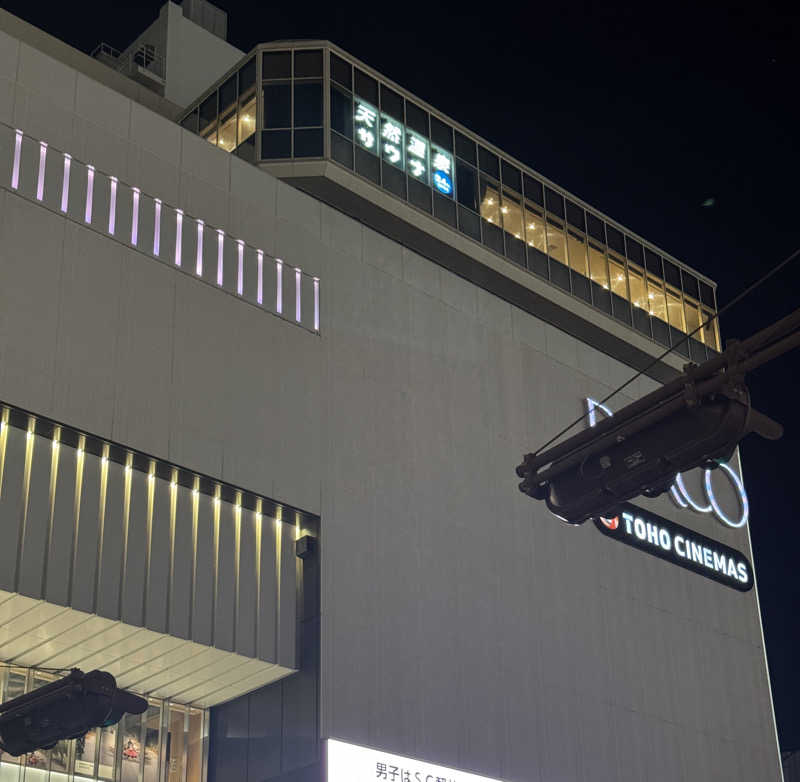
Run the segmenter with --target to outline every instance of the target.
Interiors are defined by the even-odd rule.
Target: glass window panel
[[[625,252],[623,234],[611,225],[606,224],[606,232],[608,247],[623,256]]]
[[[701,280],[699,281],[700,297],[701,302],[709,307],[714,308],[715,304],[714,297],[714,290],[710,285]]]
[[[409,202],[418,208],[430,213],[432,211],[431,200],[431,192],[430,188],[412,178],[407,178],[408,194],[408,198]]]
[[[287,78],[291,76],[291,51],[281,51],[279,52],[264,52],[262,59],[262,76],[263,80],[281,78]]]
[[[589,212],[586,213],[587,227],[587,234],[604,245],[606,241],[605,236],[605,229],[603,221],[595,215]]]
[[[648,272],[659,277],[663,277],[663,271],[660,256],[655,252],[649,248],[645,248],[645,266]]]
[[[691,333],[700,327],[701,321],[700,309],[697,302],[684,299],[684,310],[687,333]],[[695,335],[694,338],[702,341],[702,334],[699,330]]]
[[[671,326],[683,332],[686,330],[683,309],[680,292],[667,284],[666,289],[667,305],[668,321]]]
[[[433,212],[434,216],[455,228],[457,226],[456,205],[454,201],[450,198],[446,197],[435,191],[433,193]],[[501,240],[501,246],[499,251],[502,255],[502,237]]]
[[[660,278],[647,274],[647,284],[649,308],[650,314],[666,323],[668,319],[667,320],[666,302],[663,284]]]
[[[638,265],[642,267],[644,263],[643,256],[643,249],[641,244],[630,237],[626,235],[625,239],[626,245],[626,251],[627,257]]]
[[[235,111],[226,118],[222,120],[220,124],[218,139],[218,146],[230,152],[236,147],[236,133],[237,117]]]
[[[503,233],[501,227],[492,222],[482,221],[483,244],[498,253],[502,255],[504,251]]]
[[[447,197],[453,198],[454,194],[453,177],[453,158],[451,152],[432,144],[431,147],[431,163],[432,181],[435,191]]]
[[[481,176],[480,181],[480,213],[482,218],[494,225],[501,225],[500,199],[498,185],[485,177]]]
[[[458,157],[471,164],[477,166],[477,155],[475,142],[463,134],[456,130],[455,133],[455,150]]]
[[[294,157],[322,157],[324,152],[323,147],[323,128],[315,128],[313,129],[300,129],[294,131],[294,146],[293,153]]]
[[[406,100],[406,124],[410,129],[427,138],[429,134],[428,123],[428,116],[427,112],[410,101]]]
[[[607,291],[609,287],[608,280],[608,272],[605,251],[591,241],[588,244],[589,269],[591,280],[600,286]]]
[[[122,721],[120,769],[120,782],[138,782],[139,770],[142,752],[141,741],[141,715],[126,714]]]
[[[248,138],[255,133],[255,124],[256,102],[255,97],[239,108],[238,121],[238,137],[239,143]]]
[[[291,130],[264,130],[261,135],[261,155],[262,159],[274,159],[287,158],[291,156]]]
[[[524,192],[526,198],[542,206],[544,205],[542,183],[526,174],[523,176]]]
[[[217,144],[217,131],[216,127],[212,127],[212,128],[206,131],[202,136],[213,145],[216,146]]]
[[[256,62],[255,58],[253,58],[241,68],[239,72],[239,95],[240,97],[248,93],[250,89],[254,87],[256,79]]]
[[[196,108],[181,121],[181,126],[185,129],[191,132],[196,133],[198,132],[198,109]]]
[[[643,270],[628,263],[628,272],[631,302],[636,308],[640,308],[649,311],[649,303]]]
[[[386,114],[381,114],[380,134],[381,158],[391,165],[403,170],[405,166],[404,156],[405,148],[405,134],[402,122],[395,118]]]
[[[215,124],[218,116],[217,103],[217,93],[215,92],[210,95],[200,104],[199,111],[199,130],[202,135],[207,131],[209,127]]]
[[[291,95],[289,82],[264,84],[263,90],[264,128],[287,128],[291,126]]]
[[[248,162],[255,162],[255,135],[251,135],[250,137],[241,141],[240,142],[234,151],[235,155]]]
[[[458,220],[459,230],[473,239],[477,241],[481,241],[481,222],[479,217],[474,213],[460,206],[458,208]]]
[[[703,342],[709,347],[717,351],[721,350],[718,326],[718,321],[715,317],[714,321],[709,322],[713,315],[713,311],[703,308],[702,312],[703,324]]]
[[[331,76],[335,81],[349,89],[352,87],[352,69],[350,63],[335,54],[331,53],[330,58],[330,64]]]
[[[429,185],[428,163],[429,145],[427,140],[420,135],[407,129],[406,138],[406,148],[407,172],[409,177]]]
[[[526,204],[525,213],[525,239],[527,244],[542,253],[546,253],[547,248],[544,219],[541,210],[537,207],[530,204]]]
[[[566,238],[562,224],[548,217],[547,224],[547,251],[550,257],[566,265],[567,263]]]
[[[202,782],[203,728],[203,711],[196,709],[189,709],[189,716],[188,744],[187,759],[187,773],[186,782]]]
[[[170,706],[166,753],[167,782],[183,782],[183,759],[185,732],[184,724],[185,720],[185,713],[183,709],[175,706]]]
[[[294,127],[314,127],[322,125],[322,81],[304,81],[294,83]]]
[[[100,730],[97,727],[89,731],[82,737],[75,739],[75,753],[74,770],[76,775],[81,775],[89,777],[94,777],[95,773],[95,760],[98,744]]]
[[[501,161],[502,181],[504,188],[510,188],[516,192],[522,194],[522,179],[521,172],[516,168],[504,160]]]
[[[481,172],[487,174],[496,180],[500,180],[499,160],[497,156],[482,146],[479,146],[478,151],[479,168]]]
[[[561,195],[549,188],[545,188],[546,207],[549,212],[559,217],[564,218],[564,207],[563,198]]]
[[[469,208],[477,213],[478,205],[477,176],[476,169],[464,162],[456,159],[456,187],[458,202]]]
[[[383,112],[394,118],[399,118],[401,122],[404,115],[404,101],[401,95],[382,84],[380,86],[380,107]]]
[[[341,136],[334,131],[331,131],[331,153],[334,160],[352,169],[354,164],[354,158],[352,141]]]
[[[611,287],[611,291],[622,299],[629,300],[628,293],[624,259],[612,253],[609,253],[609,271]]]
[[[353,112],[352,97],[350,93],[345,91],[338,87],[332,85],[330,90],[331,100],[331,128],[347,138],[352,139],[353,135],[353,120],[354,116]]]
[[[237,77],[235,73],[219,88],[219,109],[220,113],[225,112],[237,103]]]
[[[585,230],[585,218],[583,208],[568,199],[566,201],[566,213],[568,223],[584,232]]]
[[[666,259],[663,259],[664,277],[668,285],[670,285],[679,290],[681,285],[680,272],[678,266]]]
[[[158,782],[159,758],[159,736],[161,712],[160,704],[151,702],[145,714],[145,738],[144,755],[143,782]]]
[[[376,108],[362,100],[356,99],[354,103],[354,134],[356,143],[364,149],[374,154],[378,154],[378,136],[379,132],[378,121],[378,113]]]
[[[568,257],[570,268],[584,276],[587,276],[587,253],[585,240],[581,237],[567,229],[567,235]]]
[[[524,240],[524,234],[522,210],[519,198],[513,196],[506,192],[503,193],[501,210],[503,227],[505,231],[515,238],[520,240]]]
[[[378,184],[380,183],[380,159],[374,154],[356,145],[354,152],[355,172]]]
[[[6,669],[4,689],[2,701],[6,702],[25,694],[26,684],[26,669]],[[2,757],[3,764],[9,764],[20,765],[24,760],[24,756],[16,757],[3,752]],[[0,669],[1,674],[3,669]]]
[[[116,747],[117,725],[113,725],[101,729],[100,736],[100,743],[98,763],[98,775],[100,779],[107,780],[113,780],[116,758]]]
[[[294,54],[294,78],[311,77],[322,77],[322,50],[296,50]]]
[[[692,298],[697,301],[700,297],[699,288],[699,282],[696,277],[684,270],[681,270],[682,285],[684,294]]]
[[[357,95],[373,105],[377,106],[379,100],[378,93],[378,81],[356,68],[354,81],[355,85],[354,90]]]
[[[452,153],[453,149],[453,129],[447,124],[434,116],[430,116],[430,125],[431,141],[440,148],[448,152]]]

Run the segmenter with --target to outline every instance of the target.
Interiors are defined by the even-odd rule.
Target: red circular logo
[[[619,518],[620,517],[616,516],[611,518],[600,517],[602,522],[608,529],[612,530],[616,530],[619,525]]]

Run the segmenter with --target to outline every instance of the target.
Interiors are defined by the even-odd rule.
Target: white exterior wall
[[[0,399],[321,515],[323,567],[322,734],[508,780],[779,780],[780,772],[755,591],[743,594],[603,537],[590,525],[569,529],[517,491],[514,467],[520,457],[578,414],[584,396],[600,396],[631,375],[628,368],[485,292],[28,47],[0,38],[0,120],[66,150],[322,279],[322,335],[314,335],[3,190],[0,232]],[[646,506],[751,555],[746,530],[730,530],[661,499]],[[633,388],[638,395],[652,386],[643,379]]]

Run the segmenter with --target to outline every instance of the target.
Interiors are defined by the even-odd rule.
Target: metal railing
[[[153,44],[139,43],[122,52],[102,41],[90,55],[118,71],[131,77],[144,72],[162,82],[166,75],[166,68],[164,56],[157,52]]]

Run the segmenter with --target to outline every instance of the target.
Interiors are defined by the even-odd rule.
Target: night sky
[[[245,51],[260,41],[299,38],[329,39],[450,116],[717,282],[720,307],[800,245],[798,132],[800,128],[800,5],[759,3],[632,5],[551,2],[525,5],[491,2],[460,6],[390,2],[313,6],[306,2],[256,3],[218,0],[229,13],[229,41]],[[798,480],[797,442],[800,437],[800,408],[795,398],[799,351],[762,368],[748,380],[755,407],[785,424],[784,440],[774,444],[749,436],[742,447],[745,482],[751,502],[751,531],[781,745],[783,750],[800,749],[800,624],[794,611],[800,606],[799,568],[800,534],[795,518],[793,488]],[[43,4],[6,0],[3,7],[88,53],[102,39],[121,50],[156,17],[160,3],[84,0],[77,14],[75,4]],[[800,259],[722,318],[723,338],[744,337],[799,306]]]

